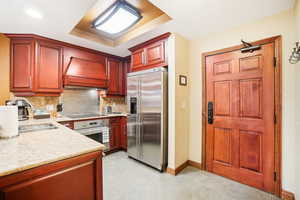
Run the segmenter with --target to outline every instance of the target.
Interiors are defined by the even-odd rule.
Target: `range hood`
[[[100,88],[104,88],[104,89],[108,87],[108,81],[107,70],[105,62],[105,58],[103,61],[99,60],[100,61],[89,60],[73,57],[71,57],[70,61],[67,68],[66,69],[64,75],[64,86],[76,86],[87,87]]]

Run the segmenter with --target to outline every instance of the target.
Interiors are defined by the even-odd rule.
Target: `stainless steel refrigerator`
[[[127,81],[127,95],[128,113],[129,113],[127,125],[128,135],[128,156],[162,171],[166,168],[167,162],[167,114],[168,116],[167,107],[167,70],[164,68],[154,68],[156,69],[146,70],[138,72],[129,73]]]

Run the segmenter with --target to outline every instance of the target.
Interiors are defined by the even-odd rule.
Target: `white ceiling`
[[[293,7],[295,0],[149,0],[155,5],[161,9],[174,19],[170,22],[163,25],[150,32],[123,44],[117,47],[109,47],[68,34],[72,29],[80,20],[84,16],[85,12],[91,8],[97,0],[7,0],[3,0],[0,10],[0,32],[5,33],[32,33],[59,40],[102,51],[121,56],[129,55],[128,48],[165,32],[176,32],[184,36],[189,39],[193,39],[204,36],[210,33],[221,31],[252,21],[275,14]],[[29,8],[34,9],[40,12],[44,18],[36,19],[26,15],[25,10]]]

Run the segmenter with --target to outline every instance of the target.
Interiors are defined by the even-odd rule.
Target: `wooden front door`
[[[274,51],[275,53],[274,43],[269,43],[261,46],[261,49],[253,52],[243,53],[239,50],[211,56],[207,56],[205,60],[206,72],[206,114],[212,114],[211,122],[207,117],[206,124],[206,150],[206,169],[211,172],[263,190],[269,192],[274,193],[274,156],[275,158],[274,142],[275,138],[274,133],[275,94],[274,85]]]

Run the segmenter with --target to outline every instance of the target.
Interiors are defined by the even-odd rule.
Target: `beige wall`
[[[175,148],[176,158],[175,167],[179,166],[188,160],[188,156],[189,150],[188,148],[189,144],[189,108],[190,110],[189,101],[189,89],[190,83],[186,86],[179,85],[179,75],[184,75],[189,77],[188,67],[189,65],[188,61],[189,53],[189,42],[178,34],[176,34],[175,37],[175,69],[176,78],[175,79],[175,99],[176,111],[175,115],[176,139]]]
[[[0,105],[4,105],[5,101],[6,100],[10,98],[9,87],[9,47],[10,43],[9,39],[4,36],[5,35],[0,34]]]
[[[202,88],[201,77],[201,54],[207,52],[224,48],[240,44],[240,40],[243,39],[247,41],[254,41],[278,35],[282,35],[283,39],[283,188],[289,191],[296,192],[295,175],[296,168],[295,165],[296,148],[295,111],[295,66],[288,63],[288,57],[296,39],[295,28],[295,19],[293,9],[285,12],[250,23],[241,26],[236,28],[215,34],[211,34],[207,37],[194,40],[190,42],[190,77],[191,81],[190,96],[190,118],[189,159],[194,161],[201,162],[201,114],[202,110],[201,107],[202,101],[201,92]]]
[[[298,114],[296,114],[296,133],[297,131],[296,138],[297,136],[296,140],[298,145],[296,145],[297,149],[296,150],[297,153],[295,154],[296,166],[296,174],[295,178],[296,182],[296,199],[300,199],[300,156],[298,155],[300,151],[300,144],[299,146],[300,140],[300,115]],[[296,66],[296,85],[295,89],[296,99],[296,111],[299,112],[300,110],[300,94],[299,90],[300,80],[300,61]],[[297,0],[295,6],[296,26],[297,41],[300,42],[300,1],[298,0]]]
[[[188,69],[189,43],[188,41],[178,34],[173,33],[170,37],[168,42],[169,56],[169,65],[168,69],[169,77],[169,129],[169,158],[168,167],[174,169],[175,169],[188,160],[189,130],[189,84],[186,86],[179,86],[179,75],[184,75],[189,77]]]

